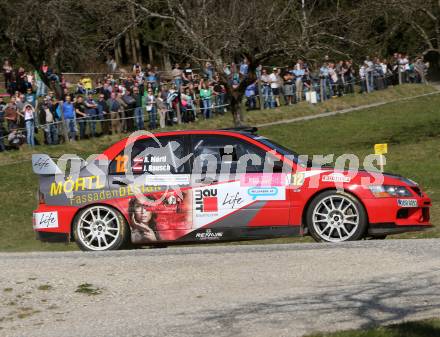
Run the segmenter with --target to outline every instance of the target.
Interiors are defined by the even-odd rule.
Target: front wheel
[[[73,226],[73,232],[75,240],[82,251],[95,251],[118,250],[130,242],[130,231],[124,217],[116,210],[107,206],[98,205],[88,207],[80,212],[75,218]]]
[[[349,194],[332,190],[324,192],[315,197],[309,206],[307,213],[307,224],[310,234],[316,241],[333,242],[352,241],[361,239],[364,235],[368,224],[365,209],[358,199]]]

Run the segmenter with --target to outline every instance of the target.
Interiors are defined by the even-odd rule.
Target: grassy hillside
[[[440,335],[440,319],[431,319],[429,320],[411,322],[406,322],[383,327],[379,327],[365,330],[354,330],[330,333],[319,333],[306,336],[307,337],[436,337]]]
[[[438,203],[440,199],[440,163],[438,150],[440,146],[440,94],[407,101],[393,103],[377,108],[358,111],[344,115],[314,120],[308,122],[280,125],[261,129],[260,134],[267,136],[302,154],[333,154],[352,153],[362,156],[373,152],[373,145],[376,143],[389,142],[389,153],[387,157],[387,171],[399,173],[415,180],[421,184],[434,200],[433,219],[435,224],[440,215]],[[0,154],[0,251],[56,250],[75,249],[74,245],[67,246],[63,245],[43,244],[35,240],[31,222],[32,212],[36,205],[37,178],[32,174],[29,160],[32,152],[28,149],[21,151]],[[371,103],[381,100],[391,100],[433,91],[433,87],[417,85],[408,85],[368,95],[355,95],[333,100],[318,106],[312,106],[305,104],[262,112],[256,111],[247,114],[248,124],[256,124],[283,118],[291,118]],[[97,139],[52,147],[41,146],[34,152],[42,152],[57,156],[66,153],[75,153],[82,156],[100,152],[118,139],[108,136]],[[230,127],[231,119],[229,115],[209,122],[194,123],[190,127],[205,128]],[[440,230],[436,228],[430,232],[407,234],[398,237],[411,237],[440,236]],[[294,241],[299,239],[290,239],[286,242]]]

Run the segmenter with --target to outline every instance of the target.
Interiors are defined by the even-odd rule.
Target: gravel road
[[[299,336],[313,332],[367,327],[376,324],[387,324],[399,321],[440,316],[440,239],[423,240],[395,240],[354,242],[334,245],[317,244],[202,246],[100,253],[84,253],[80,252],[56,253],[0,254],[0,336],[84,337],[196,336]]]

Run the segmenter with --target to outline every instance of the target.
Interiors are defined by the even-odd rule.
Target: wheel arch
[[[310,196],[305,205],[302,212],[301,219],[301,225],[303,229],[307,229],[307,213],[311,203],[317,197],[321,194],[328,191],[337,191],[339,190],[333,187],[328,187],[330,188],[325,188],[315,192],[314,194]],[[367,220],[367,227],[369,226],[369,222],[368,211],[365,205],[360,197],[355,193],[346,189],[341,190],[346,194],[350,195],[358,200],[364,209]]]
[[[124,214],[116,207],[112,205],[105,203],[100,203],[99,202],[95,203],[87,204],[77,209],[72,219],[73,219],[70,225],[70,242],[75,242],[74,229],[73,231],[74,224],[80,212],[90,207],[99,206],[104,206],[112,209],[116,211],[121,214],[124,219],[127,223],[128,225],[128,220]]]

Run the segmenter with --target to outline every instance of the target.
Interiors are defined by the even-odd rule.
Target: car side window
[[[156,139],[152,138],[136,140],[132,146],[123,151],[110,163],[109,170],[109,174],[120,175],[128,173],[137,174],[173,174],[188,173],[188,163],[184,159],[186,155],[186,151],[183,137],[157,137]]]
[[[250,143],[235,137],[207,135],[192,136],[192,143],[194,151],[193,170],[192,172],[197,174],[212,173],[218,173],[230,174],[228,173],[263,172],[264,168],[264,163],[266,151]]]

